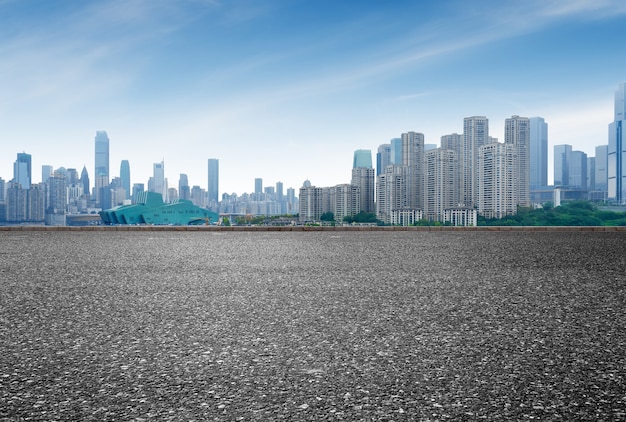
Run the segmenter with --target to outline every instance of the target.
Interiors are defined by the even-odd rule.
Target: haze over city
[[[90,2],[0,1],[0,93],[0,137],[3,153],[0,157],[0,176],[9,180],[17,152],[32,154],[34,182],[39,181],[41,165],[93,170],[94,132],[104,130],[109,134],[111,175],[118,175],[120,160],[130,160],[132,183],[146,183],[156,162],[164,160],[166,176],[173,187],[180,173],[188,174],[190,184],[207,187],[207,158],[220,159],[220,193],[253,192],[255,178],[263,178],[264,184],[298,188],[306,178],[319,187],[349,182],[353,150],[375,148],[406,131],[424,132],[426,143],[438,144],[441,135],[462,131],[463,117],[481,115],[489,118],[491,136],[503,139],[504,119],[513,115],[544,117],[549,126],[549,153],[556,144],[568,144],[593,156],[595,146],[607,143],[607,127],[613,116],[613,96],[616,84],[624,82],[626,65],[623,43],[626,7],[622,1],[572,1],[482,2],[478,5],[464,1],[371,3],[367,2],[306,2],[112,1]]]

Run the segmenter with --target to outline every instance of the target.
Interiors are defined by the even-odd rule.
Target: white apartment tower
[[[424,203],[424,186],[423,181],[424,173],[423,169],[424,163],[424,136],[422,133],[410,132],[401,134],[402,144],[402,165],[407,168],[406,192],[407,207],[413,209],[423,209]]]
[[[457,155],[455,151],[448,149],[439,148],[425,152],[425,167],[426,171],[425,180],[425,197],[424,218],[433,221],[443,221],[444,217],[444,210],[457,206],[458,200],[458,191],[457,187],[458,177],[458,166]]]
[[[514,146],[516,150],[517,159],[515,163],[514,175],[516,183],[516,205],[524,207],[530,207],[530,150],[529,146],[530,142],[530,119],[516,115],[505,120],[505,144],[509,144]]]
[[[516,157],[516,147],[512,144],[491,143],[482,146],[479,150],[478,170],[477,174],[478,190],[478,213],[487,218],[502,218],[508,215],[513,215],[517,212],[516,200],[518,196],[517,191],[517,184],[515,179]]]
[[[464,206],[473,207],[476,205],[478,196],[477,179],[478,154],[480,147],[490,142],[489,133],[489,124],[488,119],[484,116],[473,116],[464,119],[464,127],[463,138],[461,146],[460,167],[461,174],[460,201]]]

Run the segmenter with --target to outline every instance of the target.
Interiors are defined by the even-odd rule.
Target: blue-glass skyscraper
[[[626,145],[624,131],[626,128],[626,81],[618,86],[615,96],[615,110],[614,121],[609,124],[608,163],[608,199],[619,204],[626,204]]]
[[[218,203],[219,201],[219,159],[208,159],[208,187],[207,191],[209,204]]]
[[[120,168],[120,176],[122,187],[125,191],[125,199],[130,199],[131,195],[130,169],[129,160],[122,160]]]
[[[22,153],[18,153],[16,162],[14,164],[14,182],[20,185],[21,189],[29,189],[32,181],[32,158],[30,154]]]
[[[100,206],[100,198],[102,194],[102,190],[108,188],[109,182],[109,139],[107,133],[104,131],[97,131],[95,138],[95,155],[94,159],[95,167],[94,177],[95,187],[94,192],[96,199],[96,204]]]
[[[533,117],[529,119],[530,123],[530,140],[529,144],[530,160],[530,189],[538,189],[548,185],[548,126],[544,119],[540,117]]]

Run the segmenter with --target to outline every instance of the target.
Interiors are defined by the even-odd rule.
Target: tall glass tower
[[[208,191],[207,189],[208,196],[208,200],[211,205],[214,201],[216,205],[219,201],[219,160],[212,158],[208,160]]]
[[[529,143],[530,161],[529,165],[530,169],[530,185],[531,189],[537,189],[548,185],[548,125],[542,117],[533,117],[529,119],[530,125],[530,136]]]
[[[361,212],[374,213],[375,211],[374,193],[375,187],[375,171],[372,165],[372,155],[371,150],[356,150],[354,154],[352,174],[351,185],[359,187],[359,200],[360,204],[359,208]]]
[[[20,185],[22,189],[29,189],[32,181],[32,157],[30,154],[22,153],[17,153],[17,159],[14,164],[14,181]]]
[[[99,206],[102,193],[102,189],[107,188],[109,184],[109,139],[106,131],[97,131],[95,138],[95,170],[94,174],[95,180],[95,193],[97,206],[98,204]]]
[[[120,176],[122,188],[125,190],[125,199],[130,199],[131,195],[130,169],[129,160],[122,160],[120,168]]]
[[[615,113],[613,122],[609,124],[608,163],[608,199],[619,204],[626,204],[626,141],[624,131],[626,128],[626,81],[618,86],[615,96]]]

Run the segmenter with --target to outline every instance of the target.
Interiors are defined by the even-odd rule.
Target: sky
[[[607,145],[616,87],[626,80],[626,3],[622,0],[481,0],[394,1],[254,0],[0,0],[0,177],[10,181],[18,152],[32,154],[33,182],[41,181],[41,165],[89,170],[93,185],[95,132],[105,130],[110,138],[110,177],[119,176],[120,160],[130,160],[131,183],[147,183],[155,163],[164,161],[169,187],[177,187],[180,173],[188,174],[189,184],[207,188],[207,159],[218,158],[220,170],[220,194],[254,192],[254,178],[262,178],[265,187],[278,183],[298,190],[306,180],[319,187],[350,183],[353,154],[356,149],[371,149],[374,164],[377,147],[408,131],[422,132],[428,144],[439,144],[441,135],[462,132],[463,117],[488,116],[491,135],[503,142],[504,120],[512,115],[544,117],[549,127],[549,163],[554,145],[569,144],[593,157],[597,145]]]

